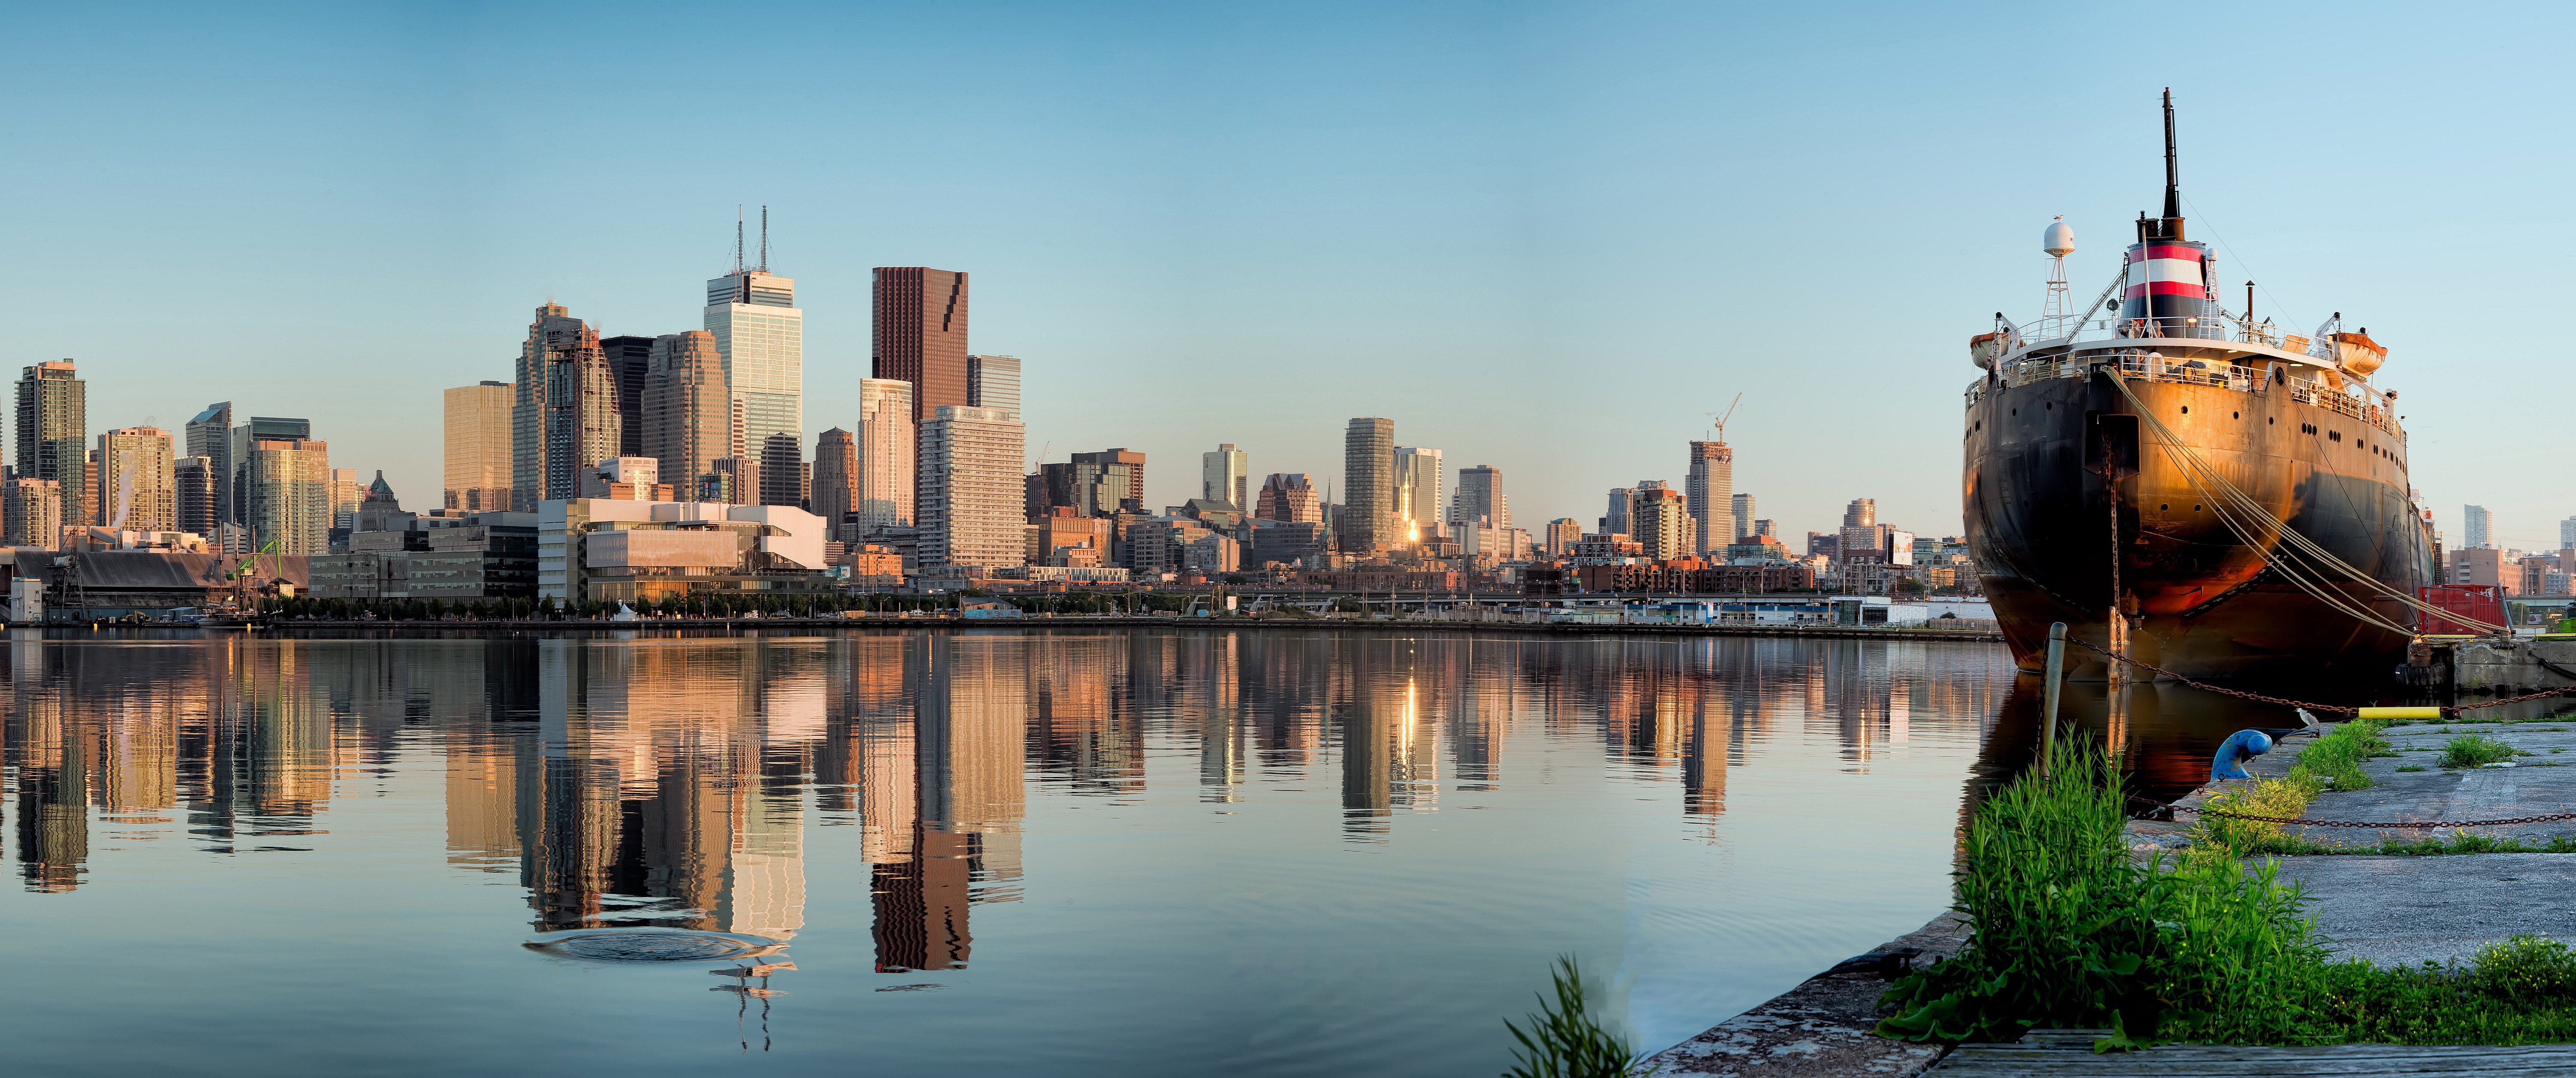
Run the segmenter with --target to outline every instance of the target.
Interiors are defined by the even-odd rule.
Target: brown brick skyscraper
[[[919,267],[881,267],[874,270],[874,332],[872,377],[912,383],[916,422],[927,420],[940,406],[969,406],[968,311],[968,273]]]

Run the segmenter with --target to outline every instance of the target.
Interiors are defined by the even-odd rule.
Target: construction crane
[[[1715,430],[1715,441],[1722,444],[1724,440],[1723,434],[1725,425],[1740,402],[1743,395],[1740,391],[1724,413],[1703,413],[1712,419]]]
[[[282,554],[278,553],[279,540],[272,539],[242,561],[227,578],[234,585],[237,609],[246,615],[249,611],[249,590],[252,584],[251,575],[261,555],[275,555],[271,576],[282,574]]]

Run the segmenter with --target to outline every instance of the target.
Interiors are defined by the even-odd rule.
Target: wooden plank
[[[2094,1054],[2092,1044],[2105,1030],[2036,1030],[2016,1044],[1962,1044],[1929,1073],[1966,1078],[2040,1078],[2044,1076],[2132,1076],[2164,1078],[2378,1074],[2433,1074],[2520,1078],[2524,1076],[2576,1076],[2576,1045],[2488,1046],[2419,1046],[2367,1044],[2303,1047],[2168,1045],[2137,1052]]]

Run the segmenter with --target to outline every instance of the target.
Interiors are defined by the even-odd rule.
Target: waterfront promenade
[[[1124,614],[974,617],[951,613],[913,613],[853,617],[655,618],[621,621],[598,618],[478,620],[279,619],[266,623],[259,632],[354,629],[423,632],[574,634],[631,631],[737,631],[955,628],[1000,629],[1132,628],[1147,627],[1251,630],[1474,631],[1552,636],[1663,635],[1938,642],[2002,643],[2002,635],[1988,623],[1972,623],[1960,628],[1733,624],[1544,622],[1456,617],[1362,618],[1358,616],[1268,617],[1228,616],[1195,617]]]

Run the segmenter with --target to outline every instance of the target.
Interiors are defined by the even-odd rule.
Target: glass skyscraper
[[[727,387],[743,422],[737,436],[745,451],[760,458],[761,504],[796,505],[800,500],[802,449],[802,312],[794,306],[794,280],[769,274],[764,268],[737,268],[733,273],[708,281],[704,323],[722,358]]]

